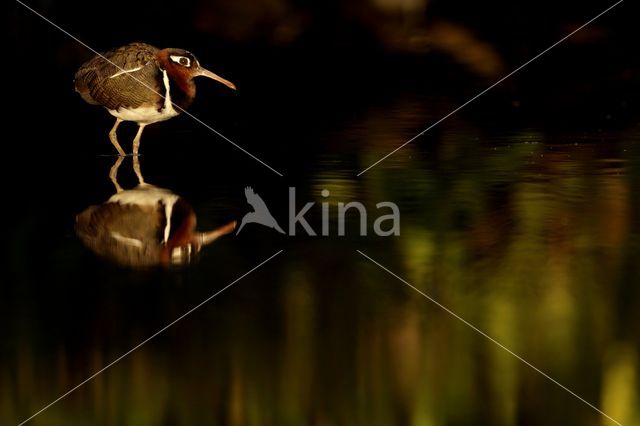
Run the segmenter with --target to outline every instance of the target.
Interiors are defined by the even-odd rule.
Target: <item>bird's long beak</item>
[[[205,246],[211,243],[220,237],[226,234],[233,232],[236,226],[236,221],[233,221],[225,225],[212,231],[199,233],[197,236],[198,242],[200,246]]]
[[[204,76],[219,82],[234,90],[236,90],[236,86],[231,82],[206,69],[201,67],[197,75],[200,76]]]

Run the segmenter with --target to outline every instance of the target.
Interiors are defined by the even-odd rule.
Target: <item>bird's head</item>
[[[163,69],[165,69],[171,78],[180,84],[191,85],[193,78],[200,76],[207,77],[223,84],[232,89],[236,89],[235,85],[231,82],[223,78],[201,66],[196,57],[191,53],[183,49],[175,48],[166,48],[158,52],[158,59]]]

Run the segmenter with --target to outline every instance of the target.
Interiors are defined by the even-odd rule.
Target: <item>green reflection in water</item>
[[[412,145],[359,180],[348,170],[318,171],[306,196],[317,201],[320,189],[329,188],[334,200],[397,201],[402,211],[402,235],[397,238],[323,238],[286,251],[287,258],[247,280],[35,419],[32,424],[159,425],[223,424],[228,425],[432,425],[609,424],[604,418],[355,253],[361,249],[627,426],[640,422],[638,311],[638,249],[640,245],[640,204],[638,133],[615,137],[604,154],[598,144],[548,140],[539,132],[524,131],[497,137],[485,137],[468,125],[434,145]],[[0,414],[4,424],[15,424],[79,382],[230,280],[217,275],[220,264],[243,270],[243,249],[225,242],[228,252],[211,254],[192,270],[161,277],[136,275],[140,292],[159,293],[148,315],[126,318],[137,304],[121,308],[128,287],[107,288],[127,278],[121,270],[109,270],[101,294],[82,317],[84,326],[71,331],[50,329],[28,298],[16,300],[20,307],[10,349],[2,354]],[[362,166],[394,146],[384,135],[397,135],[390,121],[373,113],[351,138],[364,145],[376,135],[357,163]],[[409,114],[403,126],[422,120],[421,114]]]

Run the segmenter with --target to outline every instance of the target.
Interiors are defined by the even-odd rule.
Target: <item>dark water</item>
[[[12,231],[13,280],[3,301],[2,321],[5,332],[1,380],[3,424],[16,424],[280,249],[285,252],[42,414],[33,424],[236,424],[602,424],[602,416],[355,252],[361,250],[624,424],[638,420],[638,334],[639,164],[638,130],[550,134],[535,128],[488,133],[455,119],[436,146],[412,144],[358,179],[343,157],[346,144],[360,144],[352,164],[363,166],[394,146],[408,128],[422,122],[428,100],[400,99],[387,110],[369,110],[363,118],[347,124],[335,134],[299,192],[299,199],[320,201],[320,189],[330,189],[330,202],[360,200],[369,207],[381,200],[397,201],[402,213],[400,237],[358,237],[356,224],[349,224],[346,237],[289,238],[255,225],[206,247],[195,264],[183,269],[126,270],[93,257],[73,235],[73,215],[88,204],[102,202],[112,194],[107,174],[114,158],[77,155],[54,159],[42,177],[45,202],[30,209]],[[141,158],[147,181],[173,189],[190,200],[204,229],[244,215],[243,185],[250,183],[275,206],[275,217],[286,215],[287,184],[266,174],[264,181],[233,175],[227,181],[206,180],[205,161],[182,153],[173,161],[150,154]],[[96,178],[76,189],[55,170],[71,170]],[[121,180],[134,182],[128,158],[121,170]],[[149,132],[142,147],[149,151],[160,134]],[[318,205],[308,220],[319,229]],[[107,152],[110,147],[105,137],[94,142]]]
[[[238,96],[202,81],[193,113],[285,174],[279,177],[185,116],[149,128],[143,136],[141,166],[146,181],[179,194],[191,203],[203,231],[242,217],[248,210],[242,190],[250,185],[267,201],[275,218],[286,224],[288,187],[296,187],[299,204],[316,201],[307,218],[316,231],[321,228],[321,201],[330,202],[330,237],[286,236],[256,225],[217,240],[186,268],[127,269],[95,257],[74,235],[74,216],[88,206],[106,201],[115,191],[107,175],[115,160],[106,134],[112,122],[103,111],[88,107],[62,86],[54,90],[60,105],[38,124],[25,128],[15,155],[5,157],[38,183],[32,186],[17,174],[5,179],[13,218],[6,230],[7,265],[0,303],[0,425],[19,423],[278,251],[282,253],[35,418],[31,425],[72,425],[602,425],[614,423],[364,257],[361,251],[624,425],[640,424],[640,131],[630,78],[604,68],[589,77],[605,83],[590,86],[565,74],[543,91],[531,76],[518,81],[525,89],[507,88],[486,96],[361,176],[356,174],[466,100],[486,83],[467,84],[444,65],[423,80],[446,82],[414,85],[417,76],[383,85],[375,74],[359,84],[353,75],[312,84],[294,69],[277,78],[278,68],[260,76],[239,72]],[[371,233],[379,201],[394,201],[401,210],[401,235],[380,238]],[[337,236],[337,202],[361,201],[369,210],[368,236],[359,237],[357,218],[350,214],[345,236]],[[137,183],[128,157],[120,168],[119,182],[128,189]],[[124,147],[132,136],[132,127],[120,132]],[[548,65],[561,71],[566,63]],[[233,69],[223,76],[235,81]]]

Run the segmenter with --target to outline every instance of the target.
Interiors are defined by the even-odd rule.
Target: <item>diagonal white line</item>
[[[198,309],[223,292],[283,252],[283,250],[280,250],[260,263],[244,274],[242,275],[189,310],[176,319],[159,330],[99,370],[71,389],[54,400],[26,419],[17,425],[19,426],[23,425],[49,408],[108,369],[168,329]]]
[[[573,31],[512,71],[493,84],[476,95],[419,133],[381,158],[357,174],[358,177],[363,174],[395,153],[445,120],[459,111],[486,93],[524,68],[528,65],[542,56],[596,20],[624,1],[620,0],[615,3]]]
[[[361,255],[406,285],[411,288],[446,312],[501,348],[529,367],[572,395],[611,421],[620,426],[624,426],[623,425],[577,394],[517,354],[489,335],[484,332],[451,310],[414,286],[384,266],[361,251],[355,250]]]
[[[172,102],[173,107],[188,116],[226,141],[278,175],[284,177],[281,173],[224,135],[189,112]],[[48,23],[74,40],[92,52],[116,67],[122,72],[129,72],[107,58],[84,42],[47,18],[37,11],[19,0],[14,0],[18,3]],[[127,74],[133,79],[146,88],[150,90],[164,99],[164,96],[159,93],[153,88],[148,85],[131,74]]]

